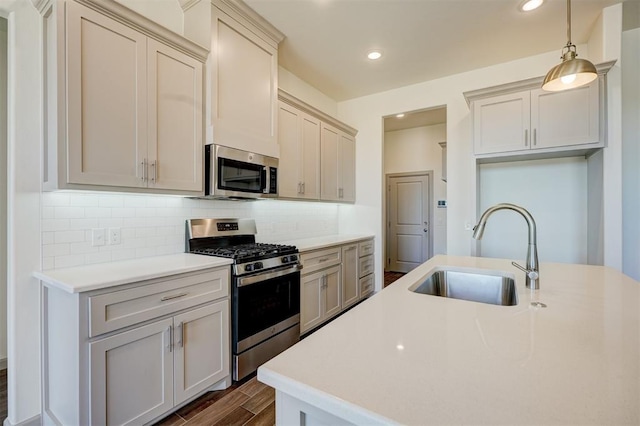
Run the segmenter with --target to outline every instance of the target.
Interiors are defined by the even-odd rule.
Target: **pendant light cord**
[[[571,38],[571,4],[570,0],[567,0],[567,40],[568,38],[567,46],[571,46],[572,45]]]

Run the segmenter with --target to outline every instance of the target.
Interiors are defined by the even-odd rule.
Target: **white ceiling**
[[[566,40],[566,2],[562,0],[547,0],[539,9],[525,14],[518,9],[521,0],[244,0],[247,4],[286,35],[279,49],[279,64],[336,101],[349,99],[554,50],[558,50],[558,59]],[[576,44],[585,43],[602,9],[621,0],[572,0],[572,41]],[[382,49],[383,59],[373,62],[366,58],[366,53],[372,49]],[[578,51],[579,55],[586,58],[586,52]]]

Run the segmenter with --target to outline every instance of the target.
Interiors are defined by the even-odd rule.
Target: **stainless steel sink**
[[[437,268],[426,279],[411,286],[409,290],[417,293],[491,304],[505,306],[513,306],[518,304],[515,282],[512,276],[493,273],[485,271],[464,271],[451,269]]]

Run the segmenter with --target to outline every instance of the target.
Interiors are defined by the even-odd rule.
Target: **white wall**
[[[73,192],[43,193],[42,222],[42,237],[43,269],[54,269],[137,258],[185,252],[185,220],[191,218],[222,218],[227,217],[252,218],[256,220],[259,241],[277,242],[300,238],[338,234],[338,206],[334,204],[268,200],[249,202],[202,200],[179,197],[132,194],[115,194],[100,192],[85,193]],[[116,245],[92,246],[92,232],[93,228],[119,228],[121,232],[121,243]]]
[[[0,363],[5,364],[7,355],[7,302],[6,298],[7,290],[7,226],[7,194],[6,190],[7,186],[7,162],[6,158],[7,152],[7,22],[5,18],[0,18]]]
[[[483,164],[479,168],[479,194],[480,212],[496,204],[503,203],[512,203],[526,208],[536,220],[539,261],[544,262],[554,262],[587,264],[587,162],[584,157],[567,158]],[[522,260],[526,258],[528,243],[528,229],[525,221],[517,212],[502,210],[493,214],[489,219],[483,238],[479,243],[481,256]]]
[[[445,105],[447,109],[447,160],[448,174],[447,253],[453,255],[469,255],[475,253],[475,246],[472,242],[471,228],[479,214],[476,210],[476,170],[473,155],[470,113],[463,96],[464,92],[541,76],[558,63],[558,50],[493,66],[338,103],[339,117],[359,130],[356,157],[357,200],[355,208],[340,210],[340,227],[347,227],[357,232],[363,229],[376,229],[376,258],[378,275],[382,274],[382,248],[380,244],[383,226],[381,209],[383,188],[383,131],[382,118],[400,111],[421,110]],[[619,68],[617,64],[610,72],[607,81],[607,145],[603,159],[604,229],[604,261],[606,265],[621,269],[622,245],[620,123],[620,90]],[[601,39],[603,61],[616,58],[616,34],[621,31],[620,3],[603,10],[602,22],[589,43],[595,44]],[[578,45],[578,52],[592,52],[587,45]],[[382,288],[378,281],[377,288]]]
[[[8,424],[16,424],[37,418],[40,412],[40,343],[39,310],[40,292],[38,280],[32,277],[32,272],[41,268],[40,196],[41,118],[41,100],[42,64],[40,52],[40,15],[29,0],[20,0],[12,3],[9,15],[8,40],[8,170],[8,237],[9,243],[7,260],[8,266],[7,309],[8,381]]]
[[[446,254],[446,209],[436,207],[438,200],[446,200],[447,194],[446,182],[442,181],[442,148],[438,142],[446,142],[446,124],[427,126],[389,132],[385,132],[384,141],[384,174],[424,171],[433,170],[433,197],[432,201],[434,218],[434,222],[431,227],[433,238],[433,254]]]
[[[472,251],[471,225],[476,221],[476,167],[472,152],[472,142],[470,110],[463,96],[463,92],[541,76],[557,63],[558,51],[539,55],[443,78],[339,103],[339,118],[349,123],[359,130],[356,148],[356,167],[357,201],[353,209],[340,209],[340,227],[348,227],[354,232],[376,229],[376,260],[378,276],[382,276],[382,249],[380,245],[383,226],[382,211],[382,198],[384,181],[383,164],[383,117],[402,111],[421,110],[445,105],[447,109],[446,133],[447,137],[447,253],[451,255],[470,255]],[[381,283],[377,283],[377,288],[381,288]]]
[[[283,90],[334,118],[337,116],[337,102],[331,98],[325,95],[321,92],[284,68],[280,66],[278,72],[278,87]]]
[[[623,32],[622,45],[622,84],[624,88],[622,95],[622,159],[623,221],[623,272],[636,280],[640,280],[640,155],[640,79],[638,75],[640,68],[640,28]]]

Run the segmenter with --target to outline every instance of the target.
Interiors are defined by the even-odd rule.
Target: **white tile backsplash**
[[[42,194],[42,243],[43,269],[47,270],[184,252],[185,242],[185,220],[192,218],[254,218],[257,226],[257,240],[264,242],[278,242],[300,238],[309,238],[337,234],[339,204],[266,200],[250,202],[193,199],[180,197],[132,194],[116,194],[92,192],[48,192]],[[104,228],[107,234],[109,228],[121,228],[121,243],[116,245],[92,246],[92,232],[93,228]]]

